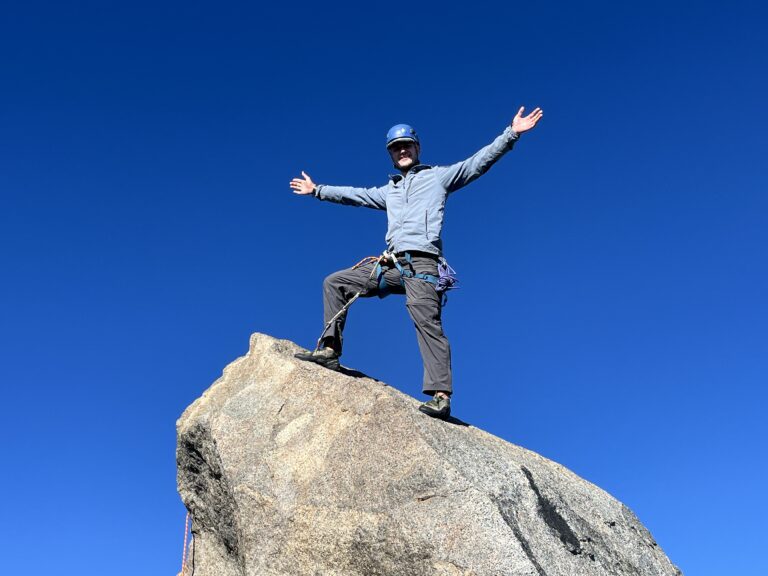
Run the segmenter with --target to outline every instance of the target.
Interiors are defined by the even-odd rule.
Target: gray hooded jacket
[[[393,176],[385,186],[374,188],[364,188],[322,185],[316,186],[315,195],[318,199],[344,204],[387,210],[388,226],[386,241],[388,250],[397,253],[414,250],[442,256],[441,232],[443,227],[445,203],[449,194],[465,186],[486,172],[502,156],[513,147],[520,136],[508,127],[495,140],[464,161],[448,166],[429,166],[420,164],[412,167],[406,174]]]

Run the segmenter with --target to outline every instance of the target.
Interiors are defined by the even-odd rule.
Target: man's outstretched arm
[[[303,178],[295,178],[291,180],[290,186],[294,193],[301,195],[307,195],[311,194],[320,199],[338,203],[380,209],[386,209],[386,199],[385,188],[364,188],[337,186],[319,185],[315,184],[307,173],[301,171]]]
[[[489,145],[483,148],[468,159],[446,167],[437,167],[439,175],[444,186],[450,193],[468,184],[486,172],[502,156],[512,148],[521,134],[534,128],[543,115],[543,111],[537,107],[528,116],[523,116],[524,107],[520,107],[509,127]]]

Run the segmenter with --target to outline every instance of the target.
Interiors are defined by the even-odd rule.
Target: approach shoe
[[[430,400],[422,404],[419,408],[420,411],[432,417],[443,419],[447,419],[450,415],[450,397],[434,395]]]
[[[331,370],[337,371],[340,369],[339,356],[333,348],[327,347],[308,353],[303,352],[294,354],[294,356],[298,359],[315,363]]]

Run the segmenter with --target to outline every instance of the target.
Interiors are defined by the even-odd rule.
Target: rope
[[[365,284],[362,289],[353,295],[353,296],[326,324],[316,344],[316,350],[320,349],[325,332],[332,326],[335,321],[347,312],[350,307],[360,296],[364,290],[366,290]],[[365,263],[378,262],[384,262],[390,258],[395,259],[394,255],[386,251],[380,256],[372,256],[365,258],[353,267],[353,269],[359,267]],[[373,265],[368,281],[372,280],[376,274],[377,267]]]
[[[180,574],[185,575],[186,566],[187,546],[189,530],[189,523],[190,517],[189,512],[187,512],[185,522],[184,543],[183,548],[182,563],[181,570]]]
[[[361,266],[368,263],[377,262],[380,258],[381,257],[374,256],[370,256],[363,259],[352,267],[352,269],[356,269]]]

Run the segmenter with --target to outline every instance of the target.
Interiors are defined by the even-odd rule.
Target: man
[[[515,144],[521,134],[535,127],[544,113],[539,107],[524,118],[522,106],[508,128],[491,143],[466,160],[449,166],[427,166],[419,163],[420,145],[416,131],[408,125],[398,124],[387,133],[387,148],[395,168],[399,171],[384,187],[364,188],[318,185],[305,173],[289,182],[295,194],[312,195],[321,200],[385,210],[388,217],[387,252],[395,257],[391,261],[383,259],[337,272],[327,277],[324,283],[324,315],[326,326],[315,351],[296,355],[300,359],[314,362],[331,369],[338,369],[342,348],[342,335],[347,313],[338,314],[347,303],[358,294],[363,297],[393,293],[405,294],[407,308],[416,328],[418,342],[424,366],[423,392],[433,398],[420,406],[421,411],[431,416],[444,419],[449,417],[452,386],[450,347],[442,328],[441,315],[442,301],[437,289],[438,265],[442,256],[441,234],[446,200],[449,194],[468,184],[483,174]]]

